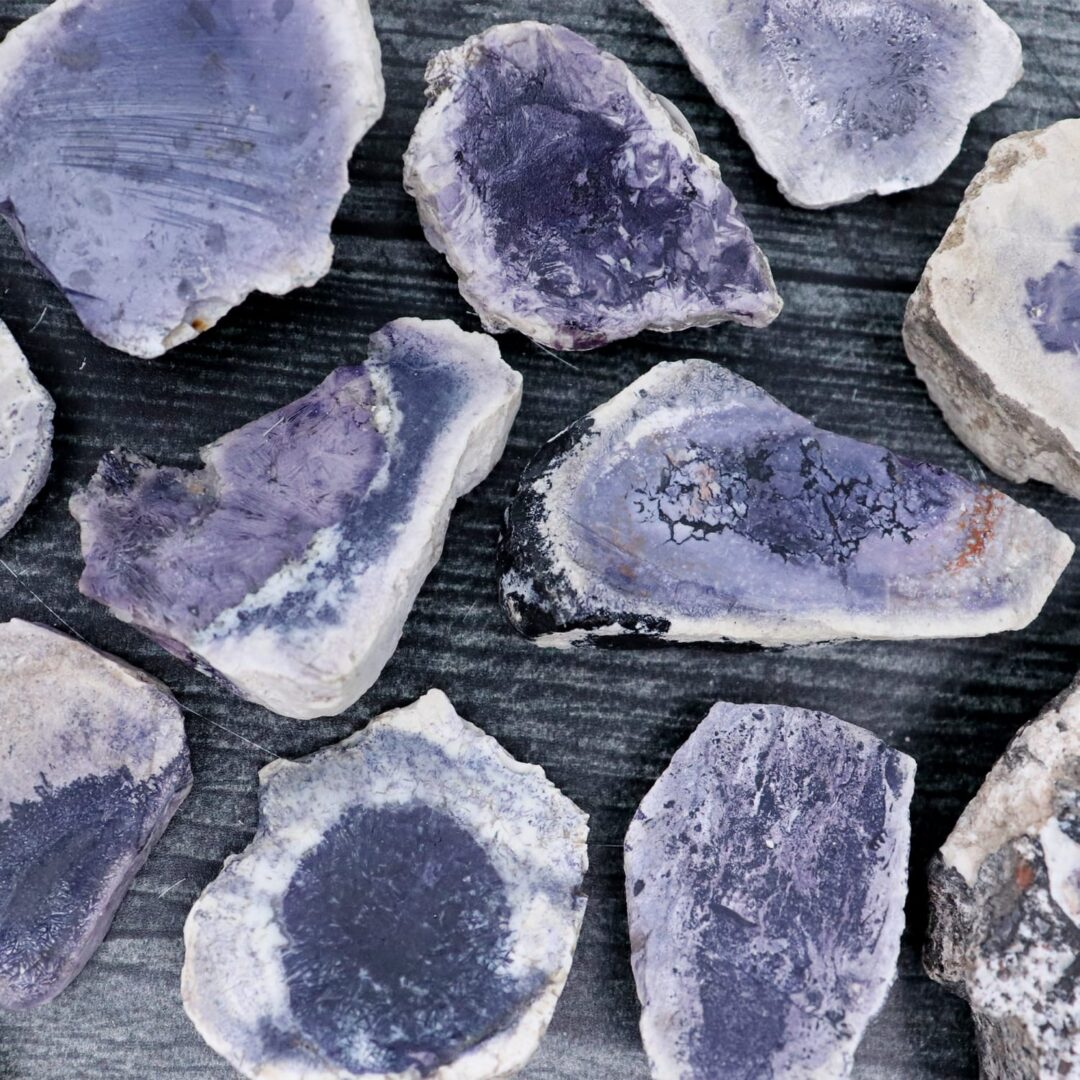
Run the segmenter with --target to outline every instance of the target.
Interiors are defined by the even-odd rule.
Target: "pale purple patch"
[[[1080,355],[1080,259],[1072,261],[1059,260],[1044,277],[1027,279],[1026,286],[1028,302],[1024,309],[1043,346],[1048,352],[1057,353],[1071,351]],[[1080,256],[1080,226],[1073,230],[1071,240],[1073,252]]]

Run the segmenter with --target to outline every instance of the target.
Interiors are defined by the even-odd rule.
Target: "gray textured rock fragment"
[[[51,465],[54,406],[52,399],[34,377],[24,356],[6,326],[0,321],[0,538],[13,528],[31,501],[44,485]]]
[[[491,333],[513,328],[554,349],[588,349],[650,329],[671,331],[729,321],[764,327],[782,307],[766,263],[715,163],[699,152],[693,132],[671,104],[649,92],[621,61],[562,27],[524,22],[497,26],[434,58],[427,71],[430,104],[419,120],[405,160],[405,187],[415,196],[426,236],[458,273],[461,291]]]
[[[460,718],[441,691],[432,691],[408,707],[381,715],[360,733],[301,762],[276,761],[261,772],[260,825],[251,846],[230,861],[193,907],[186,926],[183,995],[187,1012],[206,1041],[247,1077],[305,1080],[438,1076],[439,1080],[481,1080],[513,1074],[528,1061],[547,1027],[570,967],[586,903],[580,891],[586,864],[586,816],[549,782],[540,768],[516,762],[491,738]]]
[[[1017,734],[961,817],[930,867],[931,920],[925,958],[928,973],[970,1002],[978,1040],[983,1080],[1058,1080],[1080,1074],[1080,990],[1076,977],[1080,959],[1080,682],[1074,685]]]
[[[907,309],[903,332],[908,354],[954,432],[991,468],[1014,481],[1041,480],[1080,498],[1080,423],[1075,406],[1080,399],[1080,120],[1065,120],[1041,131],[1018,133],[994,145],[984,168],[972,181],[957,216],[930,260]]]
[[[922,186],[934,181],[956,157],[970,119],[1004,95],[1022,75],[1021,46],[1016,34],[981,0],[642,0],[680,47],[693,70],[719,104],[731,114],[762,167],[777,179],[781,192],[795,205],[818,208]]]
[[[180,707],[162,685],[114,658],[46,627],[15,620],[0,625],[0,1008],[25,1009],[45,1003],[61,992],[77,975],[100,944],[129,885],[190,788],[192,779]]]
[[[655,1080],[833,1080],[850,1074],[854,1052],[869,1021],[883,1004],[894,976],[903,925],[915,763],[865,731],[821,713],[780,706],[717,704],[676,755],[636,812],[625,840],[626,885],[634,975],[642,1005],[641,1030]]]

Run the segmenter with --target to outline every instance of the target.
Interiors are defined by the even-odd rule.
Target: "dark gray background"
[[[703,646],[565,654],[538,649],[514,635],[497,608],[492,555],[503,507],[523,466],[539,444],[660,360],[701,356],[722,361],[820,424],[982,478],[983,470],[949,433],[904,356],[899,334],[905,302],[993,140],[1080,113],[1080,14],[1074,1],[1013,0],[996,5],[1024,39],[1027,76],[1005,101],[974,120],[961,154],[940,182],[920,191],[821,213],[790,208],[650,15],[632,0],[554,0],[500,4],[449,0],[373,0],[388,91],[387,112],[354,156],[351,189],[337,222],[335,267],[317,287],[280,299],[254,297],[203,338],[151,363],[130,359],[91,340],[57,291],[27,264],[7,229],[0,230],[0,311],[58,405],[54,469],[44,493],[0,546],[0,619],[15,616],[68,627],[166,681],[187,710],[195,788],[135,883],[106,941],[77,981],[54,1003],[28,1015],[0,1015],[0,1078],[229,1077],[233,1071],[204,1045],[181,1011],[182,923],[194,898],[251,836],[256,818],[256,770],[273,757],[304,754],[345,736],[378,712],[441,686],[460,709],[521,759],[543,765],[554,781],[592,815],[589,907],[575,965],[546,1041],[525,1075],[531,1078],[644,1079],[622,897],[621,837],[637,802],[714,700],[768,701],[822,709],[872,730],[918,759],[911,890],[898,982],[858,1054],[858,1080],[973,1078],[977,1071],[967,1007],[925,977],[918,960],[926,923],[925,864],[1015,730],[1069,682],[1080,662],[1080,560],[1067,571],[1040,618],[1025,631],[978,640],[903,644],[860,643],[750,654]],[[642,338],[559,360],[512,333],[499,339],[506,359],[526,377],[524,403],[506,454],[493,476],[455,510],[443,558],[421,593],[395,657],[362,702],[337,719],[295,723],[238,700],[185,667],[77,593],[77,531],[65,508],[104,450],[121,443],[166,463],[193,465],[197,446],[306,392],[334,367],[362,359],[368,334],[397,316],[450,317],[478,330],[445,263],[424,243],[412,202],[400,188],[401,156],[423,102],[423,66],[433,52],[497,22],[524,18],[561,22],[625,58],[649,87],[675,101],[722,168],[772,266],[787,307],[765,332],[730,328]],[[998,483],[1080,540],[1080,504],[1041,486]],[[0,30],[7,32],[39,5],[0,0]]]

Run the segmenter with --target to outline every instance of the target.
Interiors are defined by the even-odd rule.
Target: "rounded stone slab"
[[[154,357],[204,331],[254,290],[278,295],[317,282],[331,267],[330,225],[348,185],[347,165],[353,148],[382,113],[384,95],[378,47],[367,0],[139,0],[135,11],[130,0],[59,0],[9,33],[0,46],[0,207],[32,261],[60,287],[89,331],[107,344],[137,357]]]
[[[103,939],[130,884],[192,785],[192,778],[180,707],[162,685],[117,659],[43,626],[15,620],[0,625],[0,1008],[27,1009],[50,1001],[76,977]]]
[[[514,627],[541,645],[568,647],[620,635],[687,641],[730,641],[780,645],[855,638],[894,639],[976,636],[1023,627],[1037,615],[1074,550],[1071,540],[1043,517],[987,486],[820,428],[788,409],[755,385],[706,360],[662,363],[544,446],[527,468],[506,517],[499,554],[502,602]]]
[[[553,349],[584,350],[648,330],[671,331],[729,321],[760,327],[772,321],[782,308],[766,259],[755,243],[717,164],[699,152],[693,131],[670,103],[649,92],[623,62],[563,27],[526,22],[496,26],[433,59],[427,71],[429,104],[418,123],[405,159],[405,187],[416,199],[425,234],[458,274],[461,292],[491,333],[512,328]]]
[[[201,449],[203,470],[165,469],[123,449],[106,455],[91,482],[70,501],[81,530],[85,568],[78,587],[183,659],[231,686],[237,693],[283,715],[303,719],[340,713],[370,688],[395,649],[415,597],[439,557],[454,502],[484,479],[501,455],[521,398],[521,377],[503,362],[493,338],[461,330],[452,322],[400,319],[373,334],[367,363],[336,370],[313,392]]]
[[[894,979],[904,916],[915,762],[865,731],[821,713],[780,706],[717,704],[677,754],[636,811],[625,840],[626,887],[633,969],[642,1008],[641,1031],[655,1080],[837,1080],[850,1074],[853,1055],[869,1021],[880,1008]]]
[[[54,404],[50,396],[33,376],[25,357],[5,325],[0,321],[0,538],[12,529],[46,481],[51,466]]]
[[[961,817],[930,867],[931,916],[925,958],[928,973],[970,1002],[978,1041],[981,1077],[985,1080],[1052,1080],[1080,1074],[1080,989],[1075,978],[1080,958],[1080,682],[1074,685],[1017,734]]]
[[[969,187],[958,214],[927,266],[905,314],[904,337],[908,355],[953,430],[990,468],[1016,482],[1039,479],[1080,498],[1080,424],[1073,404],[1080,399],[1080,120],[1066,120],[1041,131],[1017,134],[994,145],[985,166]]]
[[[586,901],[580,891],[586,865],[587,817],[549,782],[540,768],[519,763],[477,728],[461,719],[443,693],[433,690],[408,707],[383,714],[354,736],[301,762],[275,761],[260,774],[260,822],[248,849],[232,858],[195,904],[187,921],[182,986],[186,1011],[208,1044],[247,1077],[302,1080],[415,1079],[481,1080],[513,1074],[529,1060],[547,1026],[570,969]]]
[[[719,105],[729,112],[763,168],[777,179],[781,193],[796,206],[821,208],[923,186],[936,180],[958,153],[970,119],[1006,94],[1022,75],[1021,44],[1016,34],[981,0],[641,0],[666,29]]]

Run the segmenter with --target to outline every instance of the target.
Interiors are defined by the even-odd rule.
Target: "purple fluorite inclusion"
[[[127,888],[191,786],[192,778],[180,709],[164,687],[117,660],[45,627],[14,620],[0,626],[0,1007],[23,1010],[50,1001],[74,979],[103,939]]]
[[[634,973],[642,1006],[641,1029],[654,1077],[711,1080],[768,1077],[802,1080],[846,1077],[866,1024],[882,1005],[893,980],[904,916],[910,831],[908,815],[916,764],[867,732],[825,714],[781,706],[717,704],[674,758],[636,812],[625,840],[627,901]]]
[[[770,272],[714,162],[700,154],[693,134],[672,106],[650,93],[620,61],[563,27],[528,22],[498,26],[433,59],[428,71],[430,105],[421,118],[406,156],[405,186],[416,197],[425,233],[458,273],[462,293],[492,332],[514,328],[556,349],[587,349],[649,329],[672,330],[730,320],[753,326],[767,325],[781,310]]]
[[[348,185],[347,166],[352,149],[381,114],[384,99],[378,46],[366,0],[60,0],[10,33],[0,47],[0,207],[31,258],[65,293],[85,326],[105,343],[137,356],[153,357],[207,329],[253,290],[279,294],[319,280],[331,265],[330,225]]]
[[[240,693],[286,715],[304,718],[340,712],[368,689],[393,651],[413,599],[439,555],[453,502],[483,479],[499,458],[520,399],[521,378],[503,363],[492,338],[464,332],[451,323],[401,319],[375,333],[366,365],[336,370],[311,394],[222,438],[202,451],[205,468],[193,471],[159,467],[123,449],[107,454],[89,485],[72,499],[72,511],[81,524],[85,568],[79,588],[183,658],[225,679]]]
[[[1024,625],[1037,614],[1073,551],[1072,542],[1044,519],[991,488],[817,427],[718,364],[692,360],[661,364],[545,446],[528,466],[508,514],[500,549],[501,592],[508,615],[519,631],[545,645],[591,644],[618,633],[683,640],[734,640],[774,645],[853,637],[901,638],[977,635]]]
[[[1043,278],[1028,279],[1026,283],[1027,301],[1026,312],[1045,349],[1051,352],[1073,352],[1080,356],[1080,227],[1073,229],[1070,240],[1073,252],[1079,257],[1073,261],[1059,260]]]

